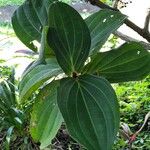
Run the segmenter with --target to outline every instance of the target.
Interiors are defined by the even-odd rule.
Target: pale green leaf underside
[[[31,114],[30,128],[30,132],[33,139],[36,141],[41,143],[40,148],[42,149],[46,147],[51,144],[51,140],[55,137],[57,132],[61,125],[63,120],[62,116],[58,108],[57,103],[57,91],[58,81],[54,81],[46,86],[42,89],[41,90],[35,101],[35,103],[33,107],[33,110]]]
[[[42,60],[46,60],[44,59],[48,58],[54,57],[54,52],[49,46],[47,42],[47,34],[49,27],[48,26],[44,26],[42,33],[41,42],[40,50],[39,51],[39,59]]]
[[[86,65],[83,72],[89,73],[93,73],[97,74],[106,78],[111,82],[122,82],[129,81],[140,80],[147,76],[150,72],[150,53],[142,47],[139,43],[131,42],[129,43],[127,43],[116,49],[106,52],[102,53],[98,53],[91,61],[90,63]]]
[[[71,75],[72,72],[80,72],[80,71],[84,64],[88,56],[91,42],[90,35],[87,25],[81,17],[76,10],[75,10],[70,6],[64,3],[56,3],[52,4],[49,10],[51,12],[49,15],[49,21],[50,19],[49,26],[49,30],[47,38],[49,46],[54,50],[57,59],[59,64],[62,68],[66,74]]]
[[[90,52],[92,53],[100,49],[102,46],[106,41],[110,35],[112,33],[123,24],[123,23],[126,18],[127,17],[119,12],[110,10],[101,10],[97,12],[85,19],[85,21],[90,31],[91,37],[91,45]]]
[[[62,71],[61,68],[56,64],[52,63],[53,61],[49,61],[52,62],[49,64],[43,65],[39,65],[34,68],[24,76],[23,77],[20,83],[19,88],[20,98],[22,101],[26,100],[40,87],[41,87],[43,83],[49,79],[58,75],[63,72]]]
[[[60,86],[58,90],[58,105],[65,121],[68,129],[72,137],[74,138],[88,149],[91,150],[110,150],[115,139],[118,130],[119,124],[119,109],[118,104],[115,93],[108,81],[102,78],[91,75],[83,75],[76,79],[68,78],[60,80]]]

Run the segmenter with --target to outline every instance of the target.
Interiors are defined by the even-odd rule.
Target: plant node
[[[73,72],[72,75],[73,78],[77,78],[78,76],[79,75],[75,72]]]

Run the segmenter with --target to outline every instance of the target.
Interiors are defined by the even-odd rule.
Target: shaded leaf
[[[100,76],[104,76],[106,78],[111,82],[117,83],[118,82],[132,81],[136,80],[140,80],[146,77],[150,72],[150,53],[146,50],[143,47],[143,46],[138,43],[132,42],[128,43],[127,43],[116,49],[106,52],[102,53],[98,53],[84,69],[84,72],[89,73],[96,73],[100,75]]]
[[[35,51],[37,51],[37,48],[34,42],[32,41],[36,41],[40,42],[41,38],[41,34],[43,27],[43,26],[48,25],[48,9],[53,0],[26,0],[14,13],[12,18],[12,22],[13,28],[17,36],[26,46]]]
[[[30,128],[30,132],[34,140],[41,143],[40,148],[44,148],[51,144],[51,141],[55,136],[57,132],[60,127],[63,120],[62,116],[58,108],[57,103],[57,90],[58,82],[60,81],[55,81],[42,88],[37,98],[36,99],[31,116]]]
[[[50,9],[49,20],[50,20],[49,25],[49,29],[47,39],[48,39],[48,43],[50,46],[54,51],[59,64],[62,68],[66,74],[71,75],[72,72],[76,72],[76,73],[80,72],[81,68],[83,67],[84,63],[88,57],[91,40],[90,38],[90,34],[87,26],[84,21],[81,17],[76,10],[75,10],[70,6],[64,3],[55,3],[51,5]]]
[[[58,90],[58,105],[65,121],[68,129],[71,135],[80,143],[90,150],[110,150],[115,139],[119,126],[119,108],[115,93],[108,81],[103,78],[90,75],[84,75],[75,79],[69,78],[62,79],[60,82],[60,86]]]

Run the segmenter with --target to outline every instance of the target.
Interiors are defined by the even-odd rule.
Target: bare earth
[[[14,12],[18,7],[19,6],[12,6],[8,5],[4,7],[0,7],[0,22],[10,22],[11,20],[12,15]]]

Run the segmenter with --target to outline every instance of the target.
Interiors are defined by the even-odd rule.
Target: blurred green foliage
[[[0,80],[8,78],[11,74],[11,68],[3,64],[6,62],[6,61],[2,59],[0,59]]]
[[[25,1],[23,0],[0,0],[0,8],[1,6],[12,5],[20,5]]]
[[[148,77],[141,81],[133,82],[121,83],[116,86],[116,91],[118,98],[118,99],[120,102],[121,122],[127,123],[133,133],[135,133],[142,125],[143,124],[145,115],[150,111],[150,76],[148,76]],[[133,145],[133,149],[138,150],[149,150],[150,148],[150,120],[148,120],[147,124],[137,137],[137,138]],[[127,141],[126,141],[121,138],[119,136],[114,147],[114,150],[124,150],[127,145]]]

